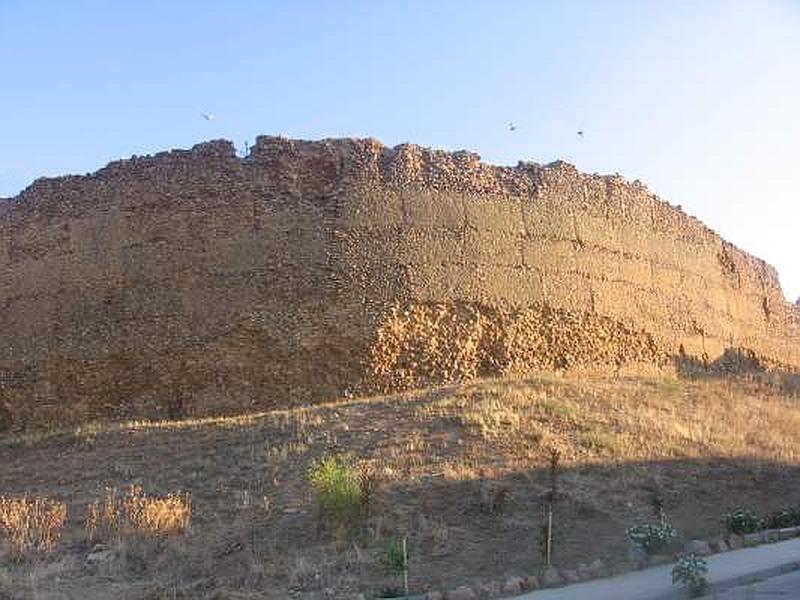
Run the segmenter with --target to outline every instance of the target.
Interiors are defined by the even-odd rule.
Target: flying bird
[[[578,130],[577,133],[578,136],[582,138],[584,135],[584,131],[582,130]]]
[[[510,131],[514,131],[517,129],[517,125],[513,122],[509,122],[508,125],[509,132]]]
[[[200,116],[203,116],[201,117],[207,121],[210,121],[214,119],[214,115],[209,113],[204,113]]]

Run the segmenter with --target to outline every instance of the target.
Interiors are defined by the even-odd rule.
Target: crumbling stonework
[[[418,387],[448,381],[463,381],[481,377],[526,373],[535,370],[550,370],[574,367],[618,367],[628,364],[647,363],[665,366],[670,358],[660,350],[647,332],[631,330],[621,322],[589,312],[566,311],[539,304],[517,310],[471,304],[448,303],[447,304],[396,306],[379,322],[369,353],[364,385],[367,390],[386,391]]]
[[[345,391],[397,386],[539,367],[566,367],[593,362],[615,366],[630,361],[658,362],[677,354],[713,361],[728,348],[743,348],[776,364],[800,367],[800,310],[785,301],[774,268],[727,243],[696,220],[621,177],[584,175],[566,163],[503,168],[483,164],[475,154],[437,152],[410,145],[387,148],[373,140],[299,141],[261,136],[247,158],[239,159],[229,141],[213,141],[193,148],[111,163],[94,174],[37,180],[17,197],[0,201],[0,332],[0,392],[17,428],[54,421],[61,423],[96,417],[226,412],[254,407],[296,404],[337,397]]]

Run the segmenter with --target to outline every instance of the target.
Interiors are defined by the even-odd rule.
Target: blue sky
[[[800,296],[800,263],[797,252],[800,221],[800,1],[792,0],[472,1],[203,1],[121,2],[0,0],[0,196],[13,196],[37,177],[93,171],[114,159],[188,145],[223,136],[241,146],[263,132],[293,137],[370,136],[392,145],[408,141],[446,149],[471,149],[493,164],[515,164],[519,159],[547,162],[562,157],[588,172],[615,172],[645,182],[653,191],[704,221],[730,241],[777,266],[788,299]],[[216,115],[211,122],[200,118],[205,111]],[[509,120],[519,125],[513,133],[506,128]]]

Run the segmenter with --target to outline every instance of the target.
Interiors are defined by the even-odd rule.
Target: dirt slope
[[[668,514],[686,538],[716,533],[722,512],[740,504],[766,511],[800,500],[800,411],[795,398],[758,382],[597,377],[572,375],[492,380],[403,394],[228,418],[151,423],[106,424],[42,436],[0,438],[0,494],[47,494],[67,501],[70,510],[69,527],[55,553],[37,564],[14,565],[0,548],[0,598],[174,598],[351,598],[396,583],[381,567],[379,554],[393,536],[408,535],[411,548],[411,585],[416,590],[441,589],[464,583],[534,573],[539,565],[538,532],[541,504],[547,485],[546,464],[550,448],[561,450],[564,468],[556,512],[555,564],[569,566],[601,557],[616,565],[626,559],[625,527],[649,517],[649,500],[656,493],[666,498]],[[111,545],[115,558],[98,566],[85,563],[90,550],[82,526],[86,506],[108,484],[124,487],[134,482],[152,493],[189,490],[195,507],[190,533],[158,544],[127,541]],[[348,453],[372,465],[381,483],[370,512],[351,535],[338,535],[316,513],[313,495],[305,475],[312,460],[330,453]],[[486,511],[485,500],[502,488],[509,494],[501,513]]]

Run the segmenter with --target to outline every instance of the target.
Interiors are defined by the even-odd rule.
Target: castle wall
[[[729,347],[745,347],[778,363],[800,367],[798,310],[785,302],[773,267],[733,247],[697,221],[622,178],[584,175],[565,163],[498,168],[481,163],[475,154],[435,152],[408,145],[390,150],[371,140],[296,141],[261,137],[247,159],[238,159],[229,142],[210,142],[191,149],[116,162],[89,176],[39,180],[17,197],[0,203],[0,393],[19,427],[105,416],[163,415],[165,411],[210,413],[334,398],[363,384],[371,345],[391,307],[466,304],[515,312],[550,307],[560,315],[584,315],[575,334],[616,330],[609,340],[642,331],[667,355],[683,351],[713,359]]]

